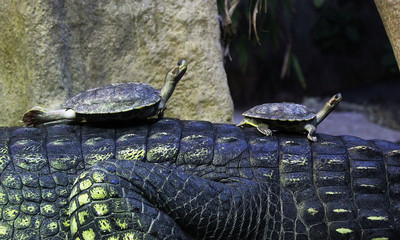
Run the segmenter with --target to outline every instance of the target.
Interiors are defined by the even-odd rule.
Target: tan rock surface
[[[374,0],[380,15],[387,34],[391,43],[391,44],[400,70],[400,2],[396,0]]]
[[[52,108],[59,106],[67,98],[87,89],[105,85],[112,82],[144,82],[160,89],[167,71],[181,59],[186,59],[189,64],[187,73],[178,85],[168,104],[166,116],[184,119],[199,119],[217,122],[232,122],[233,105],[228,88],[219,39],[220,35],[215,1],[194,1],[190,0],[178,1],[119,1],[59,0],[15,1],[8,0],[0,2],[0,85],[0,107],[3,113],[0,117],[0,125],[17,125],[24,111],[36,105]]]

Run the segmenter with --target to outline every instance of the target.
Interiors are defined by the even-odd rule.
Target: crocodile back
[[[28,238],[35,239],[69,239],[93,237],[99,239],[130,237],[164,239],[362,239],[380,238],[397,239],[400,233],[400,145],[379,140],[364,140],[349,136],[338,137],[319,134],[317,143],[311,143],[302,135],[288,135],[280,134],[270,137],[258,133],[256,129],[248,128],[242,129],[229,124],[214,124],[203,121],[182,121],[175,119],[164,119],[157,121],[115,128],[91,125],[54,125],[41,128],[0,128],[0,239]]]

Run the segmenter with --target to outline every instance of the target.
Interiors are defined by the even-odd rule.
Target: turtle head
[[[329,100],[316,115],[316,123],[317,125],[321,122],[338,106],[340,101],[342,100],[342,96],[339,92],[338,94],[336,94],[332,97]]]
[[[185,60],[180,60],[177,64],[177,65],[172,68],[167,74],[166,79],[165,77],[165,82],[171,81],[177,83],[178,83],[185,73],[187,69],[187,64]]]
[[[165,109],[165,105],[168,100],[172,94],[174,90],[177,83],[178,83],[185,73],[187,69],[187,64],[185,60],[181,60],[177,63],[178,64],[171,69],[170,69],[166,75],[165,79],[164,84],[161,90],[161,98],[162,98],[160,106],[161,110]]]
[[[332,109],[333,107],[333,109],[337,107],[339,103],[342,99],[342,97],[341,93],[337,93],[339,94],[336,94],[332,97],[331,98],[327,103],[327,105],[329,105]]]

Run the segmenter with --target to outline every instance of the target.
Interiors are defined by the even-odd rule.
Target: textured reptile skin
[[[55,125],[42,128],[0,128],[0,239],[225,239],[400,239],[400,145],[380,140],[367,141],[349,136],[336,137],[319,134],[317,143],[310,143],[303,135],[288,135],[278,134],[272,137],[263,136],[254,129],[242,129],[232,125],[195,121],[182,121],[175,119],[164,119],[157,122],[116,128],[70,125]]]

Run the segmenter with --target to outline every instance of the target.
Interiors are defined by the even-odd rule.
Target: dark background
[[[230,88],[236,109],[245,109],[266,102],[288,101],[301,102],[305,96],[327,97],[337,92],[342,92],[345,101],[353,102],[362,105],[387,106],[398,113],[400,104],[400,74],[391,47],[378,12],[373,1],[353,0],[318,1],[310,0],[297,1],[281,0],[269,0],[268,5],[268,13],[260,12],[257,18],[257,32],[260,39],[258,43],[253,30],[249,36],[249,13],[253,7],[246,1],[242,1],[232,18],[236,34],[229,47],[231,60],[227,56],[225,64]],[[282,76],[285,55],[289,56],[289,62]],[[323,2],[322,6],[316,7],[315,2]],[[287,55],[289,46],[291,50]]]

